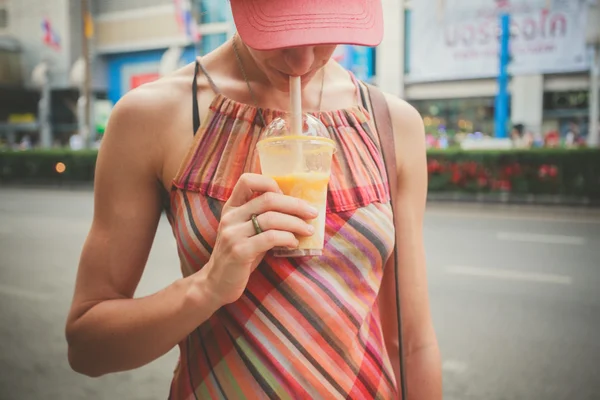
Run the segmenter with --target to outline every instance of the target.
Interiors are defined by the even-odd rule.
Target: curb
[[[453,192],[429,192],[427,196],[427,202],[452,203],[500,204],[530,205],[551,206],[564,206],[590,208],[600,208],[600,199],[591,199],[587,197],[577,197],[558,195],[544,195],[522,194],[500,193],[475,193]],[[78,191],[93,191],[94,187],[93,182],[21,182],[17,183],[7,182],[0,182],[0,189],[4,188],[9,189],[48,189]]]
[[[544,195],[522,194],[500,193],[472,193],[450,192],[429,192],[427,198],[427,202],[443,202],[466,203],[481,203],[504,204],[536,205],[551,206],[566,206],[589,207],[600,207],[600,199],[592,199],[585,197],[576,197],[557,195]]]

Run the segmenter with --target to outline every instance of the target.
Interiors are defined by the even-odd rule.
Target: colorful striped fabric
[[[394,232],[385,169],[378,139],[368,112],[361,105],[350,109],[316,114],[327,127],[337,146],[328,196],[325,247],[321,257],[284,259],[267,256],[250,278],[246,291],[239,300],[221,309],[180,343],[181,356],[171,386],[170,399],[395,399],[395,378],[384,344],[377,302],[385,262],[392,253]],[[177,243],[183,275],[187,276],[201,269],[208,261],[215,242],[222,207],[242,172],[260,172],[255,145],[262,135],[256,107],[238,103],[218,93],[173,183],[168,214]],[[282,114],[276,110],[263,110],[266,123]]]

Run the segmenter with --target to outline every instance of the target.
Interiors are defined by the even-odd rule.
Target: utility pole
[[[406,87],[405,78],[405,71],[407,71],[406,64],[410,61],[406,59],[407,50],[406,35],[406,7],[409,3],[405,0],[399,0],[398,12],[399,16],[400,25],[399,34],[399,46],[398,51],[401,53],[399,65],[399,72],[400,79],[398,83],[398,96],[401,98],[405,98],[405,91]]]
[[[49,62],[43,61],[35,67],[32,73],[32,80],[36,86],[40,87],[40,99],[38,103],[38,118],[40,129],[40,143],[43,148],[48,148],[52,147],[52,128],[50,119],[51,105],[51,91],[49,73]]]
[[[380,87],[384,87],[392,94],[398,96],[402,95],[404,67],[403,61],[404,57],[403,46],[401,42],[402,36],[403,25],[398,24],[398,18],[403,11],[404,1],[392,0],[382,0],[382,6],[385,11],[383,16],[384,22],[384,37],[376,53],[376,70],[377,83]]]
[[[589,107],[590,107],[589,114],[589,121],[588,144],[591,147],[598,147],[600,144],[600,125],[599,127],[600,113],[599,109],[600,107],[600,44],[596,42],[592,48],[592,53],[590,69],[590,78],[591,84],[590,84]]]
[[[499,21],[500,25],[500,35],[499,39],[500,45],[499,58],[498,93],[496,97],[495,108],[495,136],[498,138],[507,138],[508,107],[509,99],[508,88],[509,80],[508,69],[508,65],[510,61],[510,50],[509,46],[510,40],[510,15],[509,10],[503,9],[500,13]]]
[[[83,139],[85,148],[90,148],[93,140],[91,121],[91,82],[92,78],[90,54],[90,39],[93,35],[93,28],[91,25],[91,17],[89,4],[89,0],[81,0],[82,40],[82,54],[85,69],[82,87],[82,98],[84,110],[83,116],[84,120],[81,129],[84,131],[80,132]]]

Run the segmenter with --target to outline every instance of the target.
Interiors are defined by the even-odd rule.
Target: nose
[[[288,73],[292,75],[304,75],[310,71],[315,61],[314,46],[305,46],[299,47],[284,49],[284,58],[288,68]]]

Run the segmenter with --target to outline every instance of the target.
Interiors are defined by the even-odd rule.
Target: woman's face
[[[272,85],[281,91],[287,92],[289,89],[289,76],[301,76],[303,88],[330,59],[337,46],[335,45],[319,45],[317,46],[307,46],[268,51],[260,51],[247,47],[256,64],[260,68]]]

